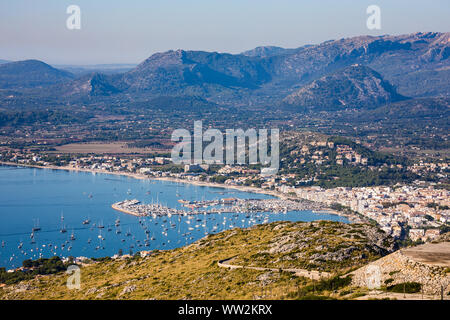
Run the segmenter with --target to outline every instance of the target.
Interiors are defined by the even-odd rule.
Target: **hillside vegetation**
[[[307,297],[314,294],[324,296],[331,294],[332,289],[342,288],[350,284],[350,279],[336,275],[380,257],[393,249],[393,241],[373,226],[357,224],[344,224],[336,222],[319,221],[310,223],[298,222],[279,222],[261,225],[246,229],[235,229],[208,236],[186,247],[165,251],[158,251],[145,258],[139,256],[114,260],[108,258],[98,262],[93,262],[81,268],[81,290],[68,290],[66,284],[68,275],[62,273],[55,275],[46,275],[0,289],[0,299],[257,299],[261,298],[286,299]],[[331,271],[332,277],[318,281],[296,276],[292,272],[242,269],[229,270],[218,266],[218,261],[234,257],[233,264],[255,264],[272,268],[283,268],[287,266],[307,267],[311,269]],[[288,259],[297,256],[295,260]]]

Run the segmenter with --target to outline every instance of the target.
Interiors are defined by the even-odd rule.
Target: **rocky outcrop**
[[[440,296],[442,287],[446,296],[450,290],[450,274],[447,268],[440,266],[423,263],[414,260],[409,257],[399,250],[353,272],[352,284],[356,286],[374,288],[369,284],[378,282],[381,286],[386,285],[393,285],[408,282],[416,282],[422,284],[424,294]],[[379,280],[375,278],[379,276]]]

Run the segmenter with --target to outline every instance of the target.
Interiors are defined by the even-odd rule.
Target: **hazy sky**
[[[365,34],[373,35],[410,33],[420,31],[450,31],[450,0],[430,0],[424,1],[406,0],[227,0],[42,0],[0,0],[0,59],[17,60],[33,58],[56,64],[138,63],[154,53],[178,48],[236,53],[262,45],[273,45],[285,47],[298,47],[305,44]],[[366,7],[376,3],[381,9],[381,30],[368,30],[366,26]],[[67,7],[74,4],[81,8],[81,30],[67,30],[66,21],[69,16],[66,12]]]

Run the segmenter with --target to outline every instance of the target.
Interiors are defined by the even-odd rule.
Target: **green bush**
[[[23,267],[30,270],[10,272],[6,272],[5,268],[0,268],[0,282],[9,285],[14,284],[24,280],[28,280],[33,278],[37,275],[45,275],[58,273],[67,270],[67,265],[65,265],[59,257],[53,257],[48,259],[42,258],[35,260],[26,260],[22,262]]]
[[[421,291],[422,284],[415,282],[404,282],[406,283],[401,283],[387,287],[387,291],[391,292],[400,293],[417,293]]]

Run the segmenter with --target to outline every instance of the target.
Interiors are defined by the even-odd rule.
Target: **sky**
[[[237,53],[264,45],[271,45],[293,48],[308,44],[316,44],[329,40],[361,35],[403,34],[421,31],[450,32],[450,0],[370,0],[188,0],[0,0],[0,59],[11,60],[38,59],[53,64],[79,64],[139,63],[154,53],[173,49],[198,50]],[[381,30],[369,30],[365,24],[369,16],[366,12],[368,5],[379,5],[381,12]],[[65,12],[70,5],[79,5],[81,12],[81,30],[69,30],[65,24],[70,15]]]

